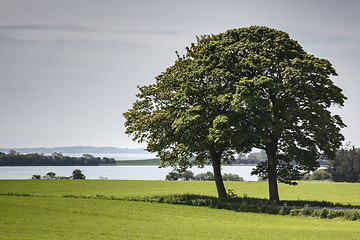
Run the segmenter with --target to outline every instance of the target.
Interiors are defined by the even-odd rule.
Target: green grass
[[[160,159],[159,159],[155,158],[157,159],[153,159],[137,160],[118,160],[115,165],[151,165],[160,166],[161,162]]]
[[[360,239],[360,221],[346,221],[338,219],[324,219],[238,212],[219,209],[145,202],[97,199],[67,198],[62,197],[67,194],[96,196],[98,194],[121,197],[128,196],[146,196],[189,193],[216,196],[215,182],[179,181],[120,181],[98,180],[0,180],[0,193],[29,194],[33,196],[0,196],[0,239]],[[338,183],[320,183],[302,182],[297,186],[279,185],[280,197],[284,200],[294,200],[303,199],[336,202],[345,204],[360,205],[360,184]],[[267,198],[267,182],[226,182],[226,188],[232,188],[240,196],[245,194],[251,197]]]
[[[223,210],[165,204],[121,201],[115,201],[96,199],[70,199],[47,197],[24,197],[2,196],[0,208],[1,212],[0,219],[1,239],[359,239],[359,222],[353,222],[337,220],[329,220],[247,213],[241,213]]]
[[[94,195],[101,194],[107,196],[114,196],[118,197],[129,196],[147,196],[173,194],[182,194],[186,193],[216,196],[216,187],[214,181],[128,181],[106,180],[5,180],[0,180],[0,193],[5,193],[9,192],[16,193],[27,193],[33,195],[40,195],[63,196],[64,194],[85,195]],[[320,201],[324,200],[337,203],[356,205],[360,205],[360,183],[340,183],[318,182],[300,182],[298,186],[292,186],[283,184],[279,184],[279,192],[281,200],[315,200]],[[263,198],[268,198],[268,189],[267,182],[225,182],[226,189],[234,189],[235,193],[240,196],[245,194],[250,197]]]

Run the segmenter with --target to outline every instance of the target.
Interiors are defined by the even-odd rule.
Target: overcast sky
[[[0,147],[12,148],[25,147],[90,146],[109,146],[135,148],[144,146],[133,142],[125,133],[123,113],[133,105],[137,91],[136,85],[146,85],[154,82],[154,77],[173,64],[176,58],[175,51],[184,52],[185,47],[196,40],[195,36],[206,34],[216,34],[230,29],[258,25],[271,27],[288,32],[292,38],[298,41],[308,53],[330,60],[339,74],[334,80],[343,90],[348,99],[343,109],[333,111],[342,116],[348,127],[342,131],[347,140],[360,148],[360,110],[360,83],[358,78],[360,67],[360,1],[333,1],[329,0],[287,1],[195,0],[130,0],[126,1],[76,0],[0,0]]]

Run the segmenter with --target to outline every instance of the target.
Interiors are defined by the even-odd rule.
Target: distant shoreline
[[[151,154],[142,148],[133,148],[135,149],[128,148],[106,147],[79,146],[71,146],[69,147],[58,147],[48,148],[44,147],[34,148],[0,148],[0,152],[7,153],[11,150],[24,154],[34,153],[38,153],[51,154],[57,152],[55,153],[70,154]]]

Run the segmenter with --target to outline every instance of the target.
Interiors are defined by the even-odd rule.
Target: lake
[[[96,157],[104,158],[103,157],[113,158],[116,160],[138,160],[151,159],[156,158],[156,153],[135,154],[134,153],[124,154],[110,154],[106,153],[102,154],[101,153],[97,153],[93,154],[90,154]],[[64,156],[77,157],[81,157],[83,154],[66,153]]]
[[[12,167],[0,167],[0,179],[30,179],[33,175],[38,174],[42,176],[49,172],[54,172],[58,176],[71,176],[74,169],[80,169],[87,179],[98,179],[121,180],[165,180],[166,175],[173,169],[171,168],[159,168],[156,166],[16,166]],[[257,181],[257,176],[251,176],[251,172],[254,166],[222,166],[222,173],[229,173],[236,174],[244,178],[245,181]],[[195,175],[209,171],[213,171],[211,166],[206,166],[203,168],[191,168]]]

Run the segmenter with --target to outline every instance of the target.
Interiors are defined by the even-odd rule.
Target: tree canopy
[[[205,35],[197,38],[197,42],[186,48],[186,53],[182,56],[178,55],[176,62],[157,77],[153,85],[139,87],[138,99],[130,110],[123,114],[126,118],[126,133],[132,134],[135,140],[147,142],[147,151],[157,152],[162,161],[162,166],[175,166],[183,170],[194,165],[202,165],[208,161],[212,163],[219,197],[225,197],[226,193],[221,176],[220,166],[222,162],[232,162],[234,152],[249,152],[254,146],[266,151],[267,161],[260,163],[254,173],[269,181],[270,200],[279,200],[277,188],[277,180],[288,184],[300,178],[300,170],[313,170],[318,166],[317,159],[321,156],[332,158],[343,137],[340,133],[340,128],[345,126],[338,115],[332,116],[328,108],[334,104],[343,105],[345,98],[340,88],[336,87],[328,76],[337,75],[329,61],[307,54],[297,42],[291,39],[287,33],[270,28],[253,26],[248,28],[233,29],[216,35]]]
[[[350,145],[346,145],[337,151],[336,158],[329,163],[327,170],[331,175],[333,181],[338,182],[360,182],[360,149]]]
[[[242,77],[237,88],[236,107],[245,112],[246,121],[253,123],[254,130],[253,134],[259,137],[256,147],[266,151],[268,160],[259,164],[253,173],[269,180],[269,192],[271,200],[279,200],[277,185],[277,180],[289,184],[297,184],[293,181],[301,178],[301,171],[314,171],[319,165],[317,160],[322,158],[333,159],[337,150],[344,139],[340,131],[345,125],[338,115],[332,115],[329,108],[334,105],[343,106],[346,97],[342,94],[342,90],[334,84],[330,77],[338,75],[328,60],[318,58],[305,52],[297,42],[291,39],[287,33],[267,28],[253,28],[250,40],[242,44],[243,50],[240,58],[247,62],[246,72]]]

